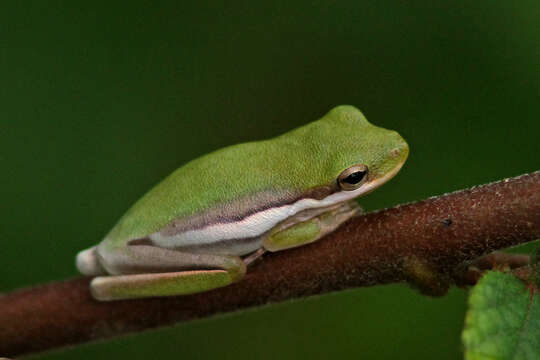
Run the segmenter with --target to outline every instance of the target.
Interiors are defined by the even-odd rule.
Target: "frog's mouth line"
[[[390,171],[383,176],[371,181],[366,182],[364,185],[359,188],[360,192],[357,196],[365,195],[373,191],[393,178],[401,169],[405,163],[405,159],[401,162]]]
[[[218,222],[199,228],[194,228],[171,234],[157,232],[148,236],[151,242],[158,246],[169,248],[179,248],[193,246],[199,247],[204,246],[212,246],[216,244],[231,241],[237,242],[241,239],[247,239],[259,237],[282,221],[302,211],[309,209],[325,208],[348,201],[371,192],[394,177],[399,171],[405,162],[406,156],[402,161],[382,177],[367,182],[356,190],[350,191],[337,191],[321,199],[307,198],[301,198],[294,202],[264,209],[232,222]],[[252,248],[237,251],[241,255],[249,253]]]
[[[367,183],[353,191],[340,191],[332,194],[320,200],[308,198],[303,198],[293,203],[271,208],[255,213],[235,222],[217,223],[198,229],[189,230],[172,235],[166,235],[158,232],[150,235],[149,237],[153,243],[163,247],[183,247],[193,245],[201,246],[207,244],[212,244],[229,240],[249,238],[253,238],[261,235],[275,226],[280,222],[304,210],[309,209],[324,208],[356,198],[373,190],[389,180],[397,174],[403,165],[403,161],[382,177]]]

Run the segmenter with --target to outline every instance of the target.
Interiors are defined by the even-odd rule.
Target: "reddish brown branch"
[[[468,286],[475,285],[486,272],[490,270],[495,270],[506,271],[510,270],[516,275],[524,280],[526,280],[531,270],[531,257],[527,254],[515,254],[499,252],[494,252],[492,253],[477,259],[472,262],[467,262],[457,268],[455,274],[455,279],[456,285],[464,287]]]
[[[443,290],[459,264],[496,250],[540,238],[540,172],[531,174],[369,214],[350,221],[328,237],[314,244],[269,255],[249,269],[248,275],[239,283],[209,292],[190,296],[99,303],[91,298],[88,289],[89,278],[80,278],[17,291],[0,297],[0,356],[13,356],[175,323],[272,302],[347,288],[411,280],[434,293]]]

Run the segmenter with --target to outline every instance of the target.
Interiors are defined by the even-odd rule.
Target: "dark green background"
[[[98,242],[128,206],[157,181],[188,160],[225,145],[273,136],[320,117],[334,105],[346,103],[358,106],[374,124],[398,130],[410,143],[411,156],[400,176],[362,202],[369,210],[389,206],[540,169],[540,86],[540,2],[533,0],[516,2],[485,0],[472,2],[454,1],[336,1],[256,2],[199,2],[189,5],[172,2],[132,1],[122,5],[103,2],[38,1],[0,4],[0,164],[2,171],[0,218],[1,268],[0,291],[76,276],[73,260],[77,251]],[[240,359],[309,357],[451,359],[461,358],[460,330],[464,319],[466,293],[459,289],[440,299],[426,298],[402,285],[360,289],[277,305],[96,344],[82,346],[42,358],[77,359],[116,358]]]

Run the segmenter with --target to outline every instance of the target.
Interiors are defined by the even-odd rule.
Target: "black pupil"
[[[344,179],[342,181],[350,184],[356,184],[360,182],[364,177],[366,173],[365,171],[358,171],[353,173]]]

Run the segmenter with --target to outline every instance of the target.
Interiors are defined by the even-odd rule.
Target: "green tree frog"
[[[98,245],[82,251],[77,255],[76,263],[80,273],[95,276],[90,285],[92,294],[98,300],[108,300],[192,294],[224,286],[240,280],[245,274],[247,265],[267,251],[274,252],[307,244],[318,240],[361,211],[354,199],[370,192],[389,180],[400,170],[408,155],[408,145],[397,132],[377,127],[369,123],[359,110],[351,106],[337,106],[320,119],[272,139],[229,146],[191,161],[175,171],[147,193],[132,206]]]

